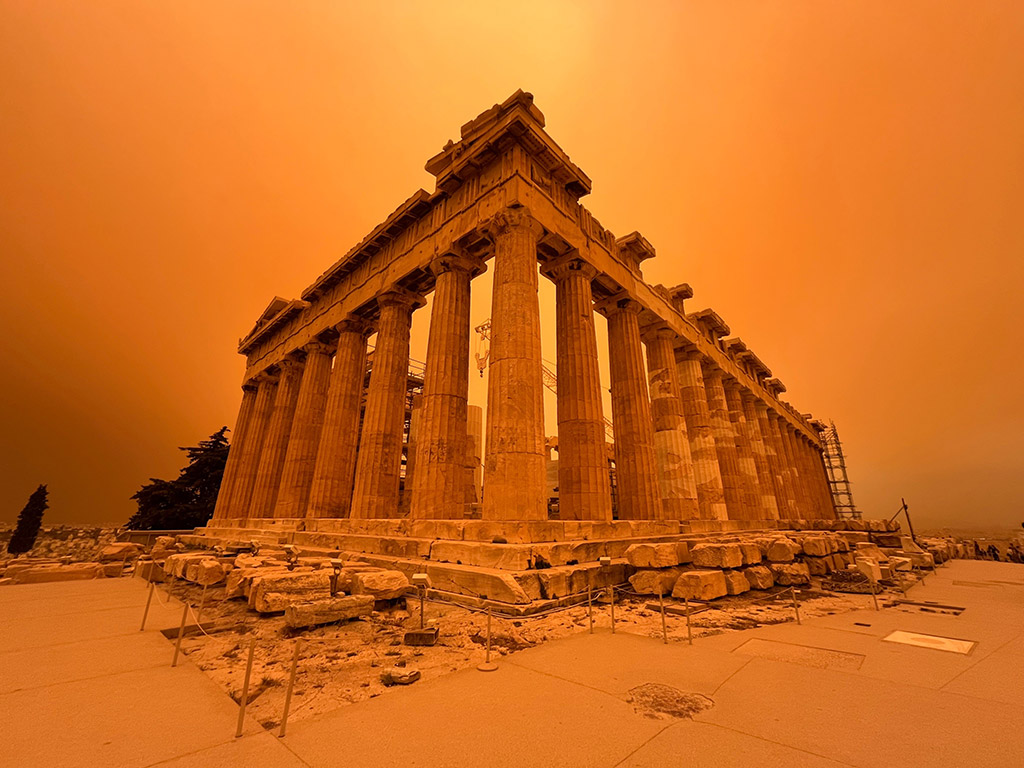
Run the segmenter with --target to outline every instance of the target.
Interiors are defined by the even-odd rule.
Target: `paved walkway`
[[[0,712],[12,738],[1,760],[17,755],[16,765],[89,766],[486,766],[826,766],[1023,765],[1024,756],[1024,565],[956,560],[911,591],[910,598],[966,607],[960,615],[867,610],[701,639],[692,647],[619,633],[582,634],[503,658],[497,673],[466,670],[291,725],[286,739],[278,739],[249,722],[243,739],[232,739],[238,707],[189,662],[169,668],[171,644],[156,632],[137,632],[145,588],[128,580],[0,588]],[[689,720],[654,720],[636,713],[628,700],[630,688],[652,682],[711,697],[713,706]],[[977,643],[967,655],[884,641],[895,630],[967,640]],[[153,626],[176,626],[181,609],[163,608]]]

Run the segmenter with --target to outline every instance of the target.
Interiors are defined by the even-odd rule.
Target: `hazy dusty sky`
[[[644,267],[648,281],[694,286],[693,310],[712,305],[789,387],[788,398],[802,410],[835,420],[845,441],[858,504],[869,514],[891,514],[905,495],[921,524],[1012,524],[1024,519],[1024,408],[1022,404],[1024,249],[1024,4],[1019,2],[878,0],[759,2],[301,2],[0,0],[0,420],[0,519],[13,519],[38,482],[51,486],[49,521],[122,521],[133,511],[129,496],[150,476],[173,476],[184,458],[177,450],[234,421],[243,364],[233,347],[275,293],[292,298],[417,188],[434,189],[423,165],[468,120],[520,87],[533,93],[554,138],[595,181],[587,207],[617,235],[639,229],[659,251]],[[475,287],[474,321],[487,316],[487,275]],[[420,311],[414,328],[414,355],[424,350],[428,317]],[[473,398],[482,403],[483,383],[474,374]]]

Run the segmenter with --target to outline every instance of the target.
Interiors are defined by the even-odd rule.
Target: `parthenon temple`
[[[293,300],[275,298],[237,348],[246,359],[242,398],[216,511],[205,534],[241,537],[270,533],[296,543],[384,557],[422,559],[466,566],[512,568],[581,563],[618,553],[614,543],[722,531],[811,527],[837,518],[822,455],[822,424],[781,399],[786,387],[713,309],[692,310],[690,285],[648,285],[641,270],[656,250],[638,231],[616,238],[580,204],[592,181],[550,137],[532,95],[520,91],[462,126],[460,141],[448,143],[425,167],[437,180],[433,193],[419,190]],[[472,283],[488,267],[493,270],[486,403],[481,451],[480,409],[469,405]],[[544,424],[539,277],[555,283],[557,428]],[[424,368],[410,371],[410,329],[413,314],[433,292]],[[611,413],[604,413],[595,312],[607,320]],[[514,544],[606,542],[574,557],[528,549],[519,559]],[[548,483],[549,449],[557,446],[557,482]]]

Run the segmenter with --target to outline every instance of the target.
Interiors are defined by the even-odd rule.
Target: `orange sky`
[[[847,447],[856,501],[868,514],[891,514],[905,495],[920,525],[1019,525],[1024,457],[1024,321],[1024,5],[1017,1],[602,2],[254,2],[250,0],[51,2],[0,0],[0,403],[3,431],[0,459],[0,518],[13,520],[38,482],[50,484],[50,522],[123,522],[134,508],[128,497],[150,476],[172,477],[184,458],[174,447],[194,443],[235,418],[243,363],[233,347],[275,293],[292,298],[417,188],[434,189],[423,165],[468,120],[520,87],[533,93],[553,136],[595,182],[584,204],[617,235],[640,230],[659,251],[644,267],[648,282],[694,286],[693,310],[713,306],[789,387],[788,397],[800,410],[835,420]],[[487,275],[475,284],[474,322],[487,317]],[[421,310],[414,325],[414,354],[424,354],[428,316]],[[544,286],[545,318],[553,331],[552,291]],[[473,399],[481,404],[484,384],[473,372]],[[549,332],[544,357],[555,359]]]

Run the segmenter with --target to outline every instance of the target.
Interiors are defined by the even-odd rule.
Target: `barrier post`
[[[615,634],[615,586],[611,584],[610,589],[611,596],[610,605],[611,633]]]
[[[140,631],[144,631],[155,587],[155,583],[151,581],[149,585],[148,595],[140,628]]]
[[[663,637],[663,641],[666,645],[668,643],[666,618],[663,594],[663,588],[659,590],[659,599],[661,618]]]
[[[251,639],[246,670],[240,703],[235,738],[241,737],[244,724],[244,719],[248,698],[249,687],[252,667],[253,663],[256,639],[254,635]]]
[[[879,611],[876,591],[877,583],[874,579],[869,579],[869,585],[871,589],[871,593],[873,601],[874,610]]]
[[[182,617],[175,645],[175,649],[171,667],[176,667],[179,654],[185,625],[189,608],[188,604],[184,602]]]
[[[205,603],[208,585],[204,583],[199,608],[196,618],[197,618],[197,624],[201,624],[201,619]]]
[[[797,624],[801,624],[801,620],[799,610],[799,606],[797,596],[797,591],[795,587],[792,587],[791,589],[793,608],[794,608],[796,620]]]
[[[594,627],[593,616],[592,593],[592,588],[588,583],[587,596],[588,615],[589,623],[589,633],[593,634]]]
[[[283,715],[279,733],[279,738],[285,737],[287,722],[290,710],[290,705],[295,682],[300,650],[301,639],[296,639],[289,680],[286,692]]]
[[[684,596],[686,613],[687,633],[688,640],[688,644],[692,646],[692,635],[691,624],[690,607],[689,600],[688,596]]]
[[[488,603],[487,610],[487,628],[486,651],[485,662],[477,666],[477,670],[487,672],[494,671],[498,668],[496,664],[491,661],[491,651],[492,637],[491,633],[492,621],[492,606]]]

